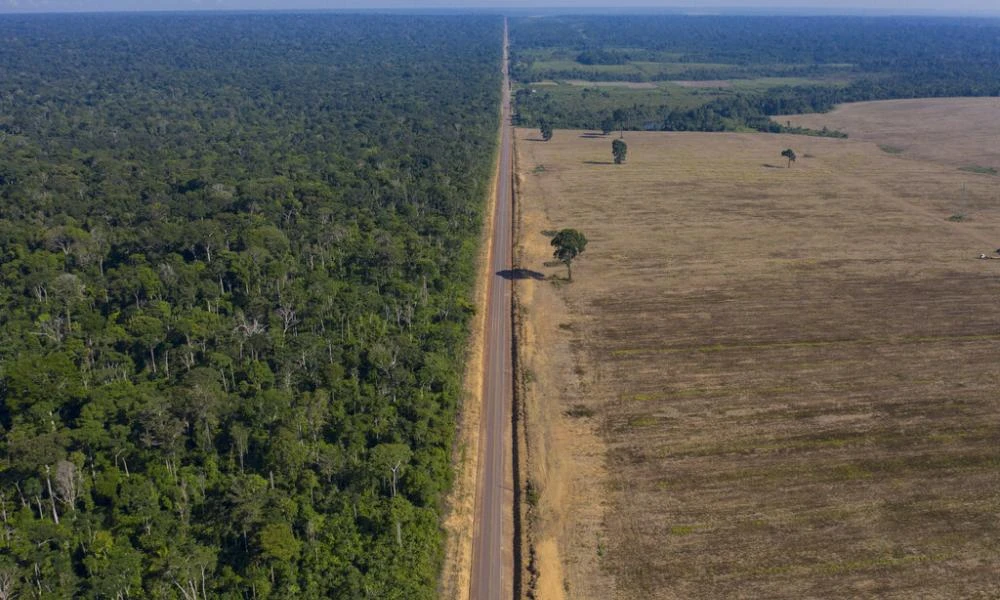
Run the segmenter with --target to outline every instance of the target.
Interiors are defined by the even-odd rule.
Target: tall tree
[[[615,164],[621,164],[626,161],[627,151],[627,145],[622,139],[615,139],[612,143],[612,150]]]
[[[541,120],[539,125],[541,136],[544,141],[548,141],[552,138],[553,132],[552,124],[545,120]]]
[[[553,256],[566,265],[568,270],[568,278],[571,282],[572,276],[571,265],[574,259],[585,250],[587,243],[586,237],[580,232],[574,229],[568,228],[560,230],[551,241],[551,245],[555,248]]]
[[[790,164],[796,161],[796,155],[793,149],[788,148],[781,152],[781,156],[787,158],[787,163],[786,168],[790,168]]]

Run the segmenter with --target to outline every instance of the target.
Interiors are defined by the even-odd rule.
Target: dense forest
[[[440,564],[442,494],[450,484],[450,458],[475,254],[498,125],[502,20],[496,17],[196,14],[0,17],[0,427],[0,598],[256,598],[433,598]]]
[[[513,75],[522,83],[561,79],[649,81],[749,79],[767,77],[811,78],[811,83],[774,86],[758,91],[738,91],[708,95],[698,107],[679,107],[666,98],[660,103],[623,103],[616,127],[711,131],[746,129],[780,132],[784,128],[767,117],[779,114],[829,111],[836,103],[899,98],[1000,95],[1000,19],[716,16],[702,17],[645,15],[522,18],[512,19]],[[522,124],[533,124],[542,117],[558,127],[597,128],[612,117],[612,110],[587,111],[552,94],[522,89],[518,97],[518,111]],[[631,62],[643,62],[643,70],[605,69],[595,72],[591,65],[627,65]]]

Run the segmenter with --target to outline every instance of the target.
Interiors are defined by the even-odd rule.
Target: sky
[[[628,7],[639,9],[678,9],[692,13],[743,12],[814,12],[840,14],[975,14],[1000,16],[1000,0],[616,0],[253,0],[0,0],[0,13],[27,12],[194,10],[359,9],[424,9],[441,8],[534,10],[540,7],[567,9],[594,9],[611,6],[618,10]]]

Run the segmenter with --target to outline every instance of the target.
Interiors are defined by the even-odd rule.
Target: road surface
[[[512,531],[511,485],[506,481],[509,475],[510,409],[512,401],[511,332],[511,280],[499,273],[510,272],[512,248],[512,197],[510,91],[508,72],[508,46],[507,25],[505,20],[502,69],[503,73],[503,87],[499,165],[496,186],[494,229],[490,253],[490,278],[486,319],[483,402],[472,563],[470,600],[510,600],[513,594],[512,582],[513,570],[511,555]]]

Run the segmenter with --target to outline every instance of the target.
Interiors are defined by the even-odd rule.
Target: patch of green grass
[[[651,415],[637,415],[630,417],[628,422],[631,427],[649,427],[654,425],[657,423],[657,419]]]
[[[904,149],[900,147],[884,144],[879,144],[878,147],[884,152],[888,154],[897,155],[903,153]]]
[[[670,527],[670,534],[676,536],[685,536],[690,535],[695,532],[695,527],[691,525],[675,525]]]
[[[631,79],[644,80],[665,76],[678,75],[694,70],[703,71],[721,71],[734,69],[733,65],[718,63],[698,63],[643,61],[632,61],[618,65],[584,65],[572,59],[562,58],[554,58],[547,60],[538,60],[531,65],[531,72],[535,79],[552,79],[551,74],[567,73],[571,72],[580,74],[582,78],[600,80],[603,75],[606,79],[610,74],[617,77],[627,76]]]
[[[580,404],[576,404],[565,412],[566,416],[577,418],[585,418],[594,416],[595,412],[593,408]]]
[[[538,504],[540,497],[537,487],[530,479],[525,486],[525,500],[529,506],[536,507]]]
[[[838,575],[860,571],[881,570],[888,568],[902,567],[910,564],[930,561],[930,557],[923,555],[910,555],[901,557],[889,556],[873,557],[865,559],[831,562],[824,563],[815,567],[818,572],[830,575]]]
[[[674,85],[661,83],[658,87],[648,88],[633,88],[618,86],[603,86],[595,83],[591,85],[581,86],[564,84],[535,86],[531,84],[523,84],[518,87],[533,90],[555,106],[573,113],[595,114],[635,105],[643,105],[655,107],[666,106],[671,109],[688,110],[702,105],[720,96],[732,94],[736,91],[729,89],[707,89],[685,88]],[[595,81],[600,81],[599,77],[595,77]]]
[[[733,88],[742,90],[753,91],[764,91],[770,88],[788,86],[800,86],[821,85],[833,87],[842,87],[850,83],[850,79],[844,79],[792,77],[758,77],[760,78],[738,79],[729,80]]]
[[[838,480],[849,481],[849,480],[868,479],[872,477],[872,473],[866,469],[858,465],[852,464],[847,464],[845,465],[840,465],[834,469],[834,478]]]
[[[975,173],[979,174],[996,175],[1000,172],[997,168],[992,167],[988,167],[976,165],[969,165],[958,168],[961,171]]]

